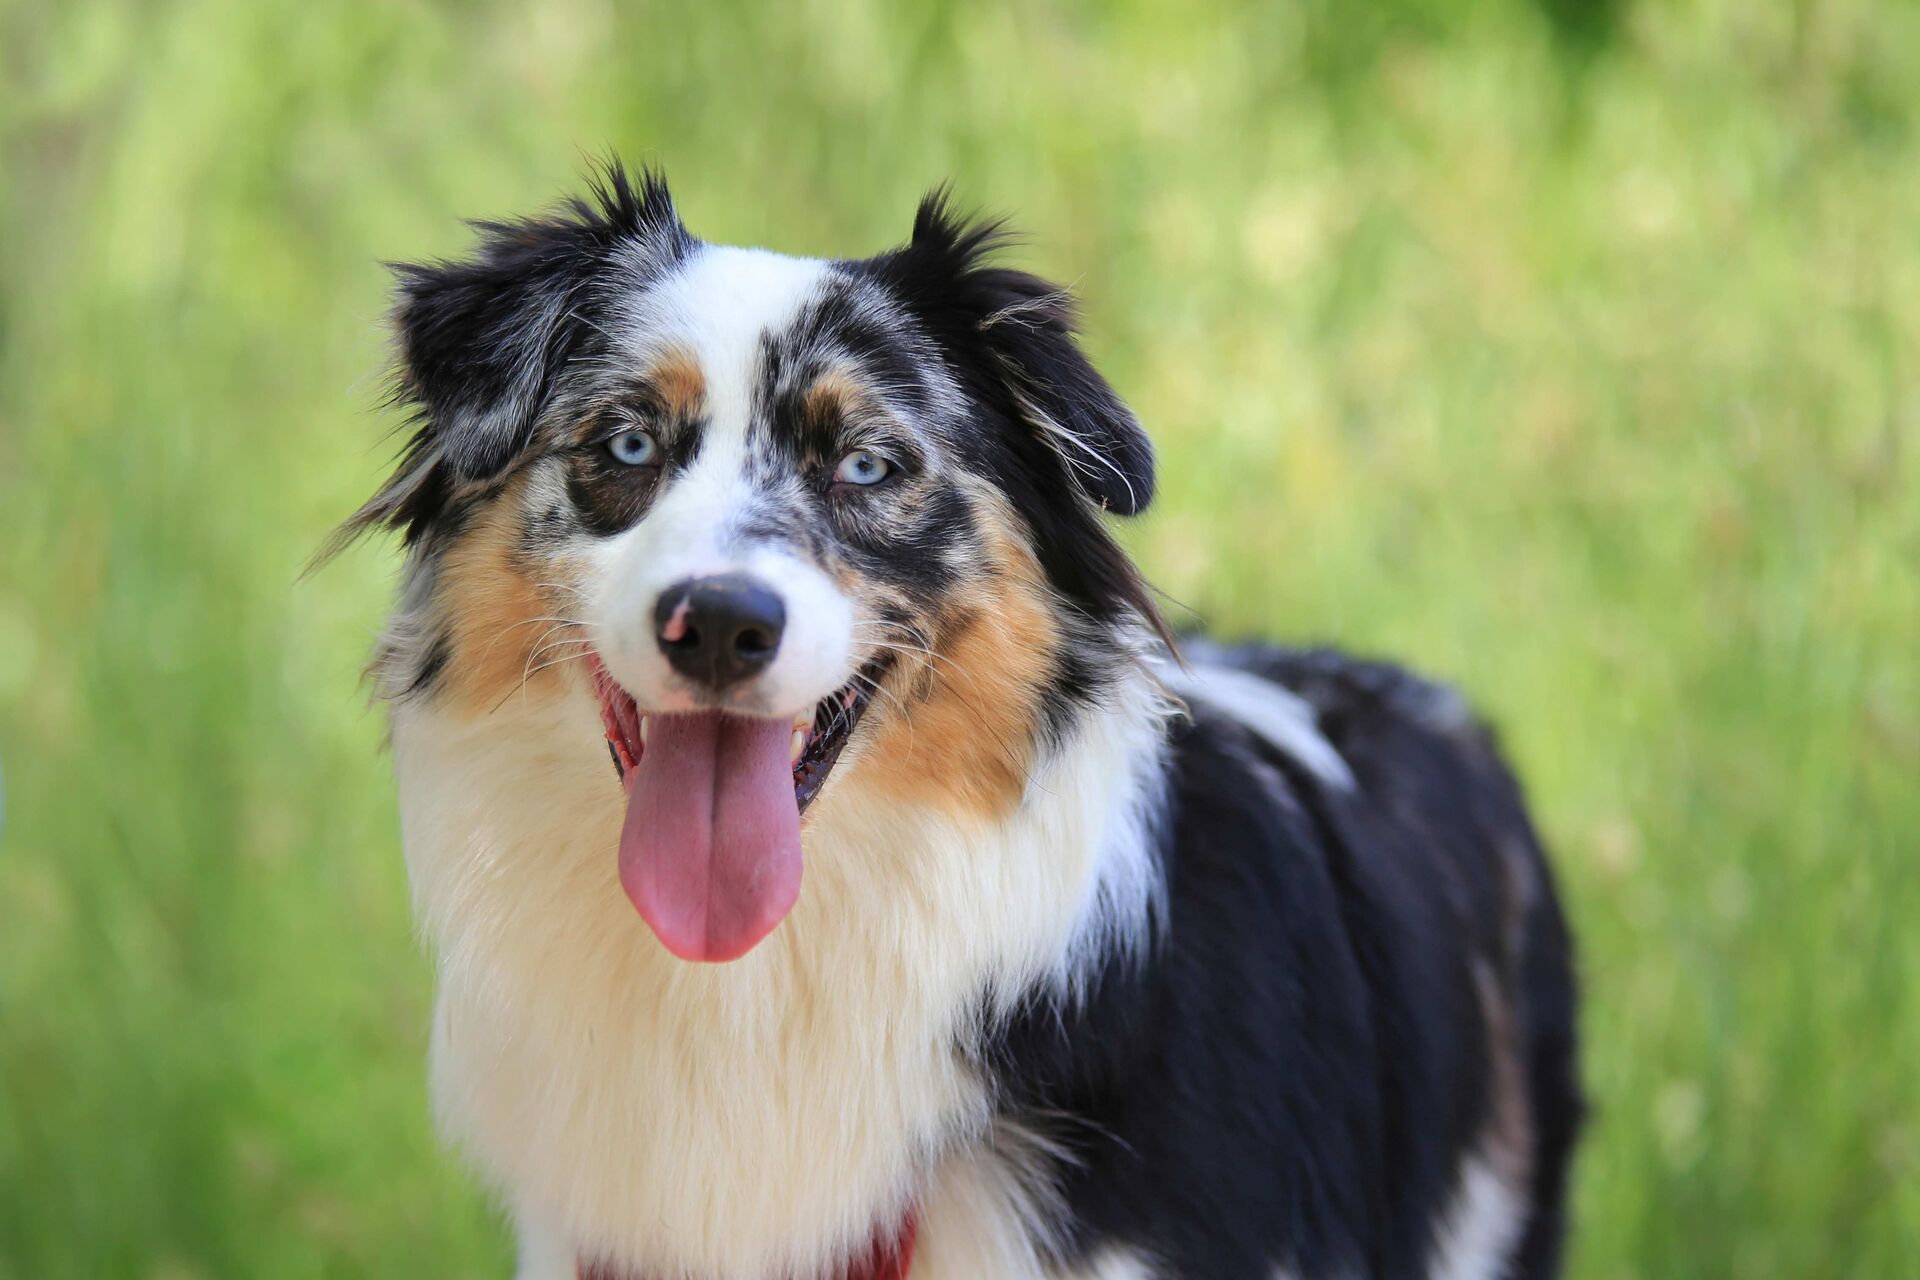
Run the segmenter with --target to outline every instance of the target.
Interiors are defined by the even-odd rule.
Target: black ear
[[[552,216],[516,222],[476,224],[482,236],[473,257],[462,261],[397,265],[395,319],[400,365],[398,399],[417,408],[431,450],[455,480],[479,480],[499,472],[525,447],[558,373],[597,333],[591,322],[608,262],[625,247],[623,266],[655,267],[684,254],[693,242],[680,225],[664,182],[651,172],[634,182],[616,162],[609,163],[592,185],[592,200],[576,199]]]
[[[1106,510],[1131,516],[1145,509],[1154,491],[1154,459],[1151,443],[1132,411],[1088,360],[1075,341],[1076,319],[1070,291],[1022,271],[987,265],[984,260],[1010,237],[996,220],[969,224],[954,214],[944,191],[936,191],[921,201],[911,242],[899,257],[916,265],[910,275],[939,282],[920,291],[944,293],[945,297],[919,299],[920,308],[961,309],[1005,378],[1019,414],[1049,441],[1085,493]]]
[[[394,314],[402,398],[417,408],[425,431],[437,443],[436,455],[456,479],[473,480],[497,474],[525,445],[554,371],[565,363],[577,338],[577,322],[569,318],[569,302],[579,286],[575,267],[530,237],[510,238],[508,227],[487,227],[485,244],[471,261],[423,265],[398,264]]]
[[[1154,492],[1154,458],[1151,442],[1134,414],[1082,352],[1075,340],[1072,298],[1065,290],[1024,272],[989,268],[978,273],[1001,304],[987,314],[982,326],[1022,400],[1027,419],[1048,437],[1085,492],[1105,509],[1123,516],[1135,515],[1146,508]]]
[[[308,568],[317,568],[363,533],[376,528],[399,528],[410,545],[433,527],[463,483],[495,477],[525,448],[558,377],[569,361],[603,339],[601,290],[638,284],[684,258],[696,243],[680,224],[665,182],[655,173],[643,170],[636,181],[616,160],[606,161],[590,185],[588,198],[574,198],[548,217],[505,223],[477,223],[480,242],[468,260],[392,265],[397,281],[394,314],[398,354],[394,402],[414,409],[413,430],[392,476],[322,547]]]

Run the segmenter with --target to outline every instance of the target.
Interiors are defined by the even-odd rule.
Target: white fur
[[[1054,1242],[1059,1206],[1048,1170],[1062,1155],[1042,1138],[996,1125],[978,1141],[968,1143],[943,1160],[933,1179],[922,1213],[921,1235],[912,1275],[1002,1277],[1008,1280],[1040,1280],[1048,1275],[1043,1257],[1046,1245]]]
[[[1184,671],[1170,666],[1162,673],[1171,688],[1182,696],[1203,701],[1239,720],[1242,724],[1327,783],[1351,791],[1357,784],[1345,759],[1320,730],[1312,705],[1280,684],[1242,669],[1199,661]]]
[[[567,693],[515,700],[477,719],[421,703],[394,708],[394,744],[407,858],[419,916],[438,956],[439,988],[432,1048],[433,1093],[442,1127],[500,1192],[525,1232],[524,1276],[551,1275],[572,1252],[612,1258],[648,1277],[753,1280],[817,1267],[865,1245],[872,1231],[919,1202],[925,1223],[915,1280],[1039,1276],[1026,1228],[1047,1191],[986,1139],[990,1102],[958,1051],[983,994],[1003,1008],[1038,981],[1069,989],[1087,938],[1144,939],[1155,884],[1149,840],[1165,709],[1142,677],[1037,771],[1021,809],[1005,823],[957,820],[860,788],[858,751],[851,749],[808,816],[805,878],[797,908],[764,944],[727,966],[689,965],[666,954],[634,912],[616,881],[616,849],[624,798],[608,768],[595,704],[582,677],[570,673]],[[987,1255],[1004,1258],[1004,1273],[974,1270]]]
[[[685,711],[712,704],[673,673],[654,640],[654,610],[663,591],[687,579],[732,572],[749,573],[783,598],[787,622],[778,651],[765,671],[728,692],[728,707],[755,716],[801,715],[852,678],[853,605],[816,566],[777,544],[744,540],[739,533],[758,496],[749,476],[748,438],[762,335],[788,326],[825,280],[826,264],[747,249],[709,247],[636,299],[623,329],[626,359],[636,368],[670,350],[684,352],[699,365],[705,385],[701,445],[692,467],[674,478],[651,509],[631,528],[596,548],[584,588],[589,626],[609,671],[646,711]]]
[[[1063,1276],[1059,1280],[1160,1280],[1160,1274],[1143,1255],[1131,1250],[1114,1248],[1104,1251],[1098,1255],[1085,1267]]]
[[[1492,1280],[1505,1274],[1505,1263],[1518,1241],[1524,1205],[1486,1157],[1475,1153],[1463,1160],[1454,1201],[1439,1227],[1433,1257],[1428,1270],[1429,1280]]]
[[[816,567],[775,542],[742,543],[726,535],[731,522],[752,498],[733,464],[739,455],[720,440],[710,440],[693,472],[675,482],[643,520],[597,549],[584,589],[588,627],[610,672],[646,712],[689,711],[712,705],[708,691],[691,688],[668,664],[655,639],[654,612],[661,594],[678,583],[717,574],[744,573],[781,597],[787,621],[775,657],[764,671],[727,691],[726,706],[745,714],[778,718],[812,712],[814,705],[846,684],[855,672],[853,602]]]
[[[578,1260],[565,1238],[548,1233],[536,1224],[521,1222],[518,1226],[518,1254],[515,1280],[578,1280]]]

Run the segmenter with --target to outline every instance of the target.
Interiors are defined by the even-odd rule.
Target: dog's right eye
[[[657,440],[647,431],[636,429],[628,429],[609,437],[606,448],[615,461],[625,466],[650,466],[656,464],[660,450]]]

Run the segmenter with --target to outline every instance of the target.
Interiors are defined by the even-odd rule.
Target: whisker
[[[496,711],[515,693],[524,691],[532,676],[539,671],[562,662],[576,660],[585,656],[593,648],[589,642],[583,637],[563,636],[560,640],[548,642],[548,637],[569,627],[580,627],[584,630],[583,624],[571,619],[561,619],[536,639],[523,662],[522,676],[514,689],[509,691],[489,713]],[[580,652],[534,667],[534,661],[541,653],[568,642],[581,644],[583,647]],[[496,643],[500,636],[495,636]],[[548,621],[552,619],[538,619]],[[488,651],[492,648],[490,643]]]
[[[528,653],[527,662],[531,661],[533,656],[540,652],[543,648],[547,647],[548,639],[556,633],[567,629],[570,624],[563,623],[551,627],[536,638]],[[567,636],[562,639],[574,639],[575,637]]]
[[[524,669],[521,680],[513,689],[509,690],[489,712],[489,716],[498,710],[517,693],[523,693],[530,679],[541,671],[583,659],[588,653],[584,648],[581,652],[567,655]]]
[[[574,656],[584,656],[587,649],[591,648],[590,642],[582,638],[574,637],[563,637],[541,645],[529,652],[529,661],[541,654],[568,644],[583,646],[581,653]]]
[[[873,693],[885,698],[894,705],[909,734],[909,742],[906,754],[910,757],[915,747],[916,735],[912,717],[906,704],[896,695],[882,687],[877,681],[861,672],[855,672],[853,679],[863,684]]]
[[[479,656],[481,662],[489,657],[500,641],[512,632],[523,627],[540,623],[555,624],[535,640],[537,644],[555,631],[567,626],[575,626],[587,629],[586,624],[578,620],[556,615],[542,615],[518,620],[499,629],[489,640]]]
[[[903,624],[856,622],[855,626],[870,625],[890,626],[906,632],[924,643],[904,645],[864,639],[860,642],[905,652],[917,653],[928,659],[930,663],[943,663],[957,673],[970,675],[961,664],[947,655],[941,654],[925,643],[926,639],[921,633]]]

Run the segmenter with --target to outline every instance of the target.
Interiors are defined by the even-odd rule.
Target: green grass
[[[1164,496],[1128,538],[1163,588],[1218,626],[1391,652],[1462,683],[1500,724],[1554,848],[1582,945],[1594,1126],[1579,1169],[1574,1274],[1597,1279],[1920,1276],[1920,96],[1920,12],[1889,2],[1477,3],[1069,4],[1048,10],[808,0],[762,10],[555,0],[534,4],[0,1],[0,987],[0,1278],[504,1275],[505,1233],[432,1138],[422,1074],[429,976],[411,933],[379,721],[355,681],[394,571],[391,548],[368,546],[301,583],[302,560],[381,474],[382,259],[458,252],[462,217],[536,208],[607,147],[666,167],[697,233],[805,253],[864,253],[903,237],[917,193],[940,178],[1031,232],[1024,260],[1084,292],[1090,345],[1161,442]]]

